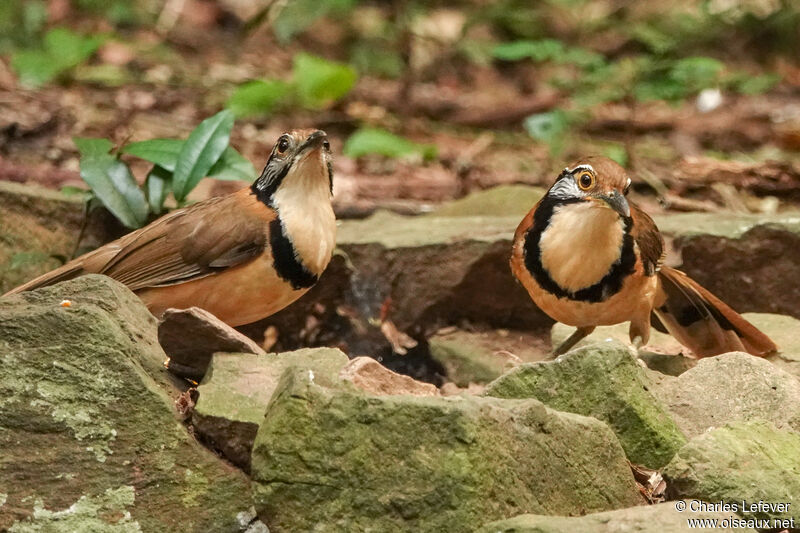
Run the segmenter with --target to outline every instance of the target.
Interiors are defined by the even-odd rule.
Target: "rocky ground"
[[[735,352],[697,362],[668,337],[657,334],[640,358],[628,346],[624,327],[600,328],[576,349],[553,361],[546,359],[550,346],[570,332],[538,311],[507,271],[512,230],[542,190],[514,187],[486,190],[417,218],[379,212],[369,218],[340,222],[337,255],[317,286],[287,311],[236,332],[198,311],[175,314],[159,325],[130,291],[105,277],[90,276],[0,301],[0,531],[459,531],[504,532],[685,531],[689,518],[800,521],[800,377],[800,246],[800,211],[772,215],[668,214],[656,219],[672,249],[671,261],[738,309],[779,343],[782,351],[766,360]],[[75,241],[83,222],[81,204],[53,192],[14,184],[0,184],[0,292],[56,265],[75,250],[111,238],[116,230],[102,216],[89,219],[82,244]],[[739,502],[739,511],[676,512],[675,501]],[[792,505],[741,509],[741,501]]]

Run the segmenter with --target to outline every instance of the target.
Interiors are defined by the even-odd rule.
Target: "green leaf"
[[[31,50],[24,50],[16,52],[12,55],[11,66],[17,74],[22,85],[28,87],[38,87],[50,81],[56,77],[61,70],[60,65],[52,60],[49,54],[41,51]]]
[[[289,93],[290,85],[278,80],[259,80],[245,83],[237,88],[228,101],[226,107],[232,111],[236,117],[256,117],[269,115],[281,104]]]
[[[527,40],[522,40],[499,44],[493,49],[492,54],[495,58],[507,61],[517,61],[530,58],[536,61],[544,61],[558,58],[564,54],[565,49],[563,44],[559,41],[551,39],[544,39],[535,41]]]
[[[680,43],[678,36],[665,33],[656,27],[648,23],[640,23],[634,25],[630,31],[631,36],[638,41],[643,44],[656,54],[663,55],[678,47]]]
[[[679,100],[685,98],[688,92],[687,88],[671,78],[664,77],[650,80],[644,80],[635,86],[633,92],[636,99],[640,101],[660,100],[673,101]]]
[[[185,141],[178,139],[154,139],[132,143],[127,145],[122,149],[122,153],[126,153],[153,163],[170,172],[174,172],[177,160]]]
[[[224,110],[205,120],[193,130],[180,151],[174,172],[172,186],[174,196],[178,202],[182,202],[190,192],[208,172],[221,156],[228,144],[234,121],[234,114],[229,110]]]
[[[91,56],[98,48],[104,39],[98,36],[93,36],[85,37],[65,28],[56,28],[47,32],[44,38],[44,44],[45,48],[52,57],[57,60],[63,69],[70,68],[80,63]]]
[[[282,4],[280,11],[272,24],[273,30],[279,41],[285,44],[295,35],[303,31],[319,18],[327,15],[348,12],[353,6],[356,0],[293,0]]]
[[[557,58],[558,62],[565,64],[573,64],[584,69],[598,69],[604,67],[606,64],[605,56],[582,48],[568,48],[564,53]]]
[[[50,81],[63,72],[74,67],[90,57],[104,40],[98,36],[85,37],[64,28],[56,28],[51,30],[44,36],[43,49],[39,50],[25,50],[15,53],[12,58],[12,66],[19,76],[21,84],[32,87],[37,87]]]
[[[602,154],[618,163],[620,166],[626,167],[629,161],[629,155],[624,145],[615,143],[608,145],[602,149]]]
[[[31,252],[18,252],[11,255],[7,268],[12,271],[32,264],[39,263],[52,259],[51,255],[42,251],[35,251]]]
[[[361,73],[366,73],[381,77],[390,78],[399,78],[405,69],[405,64],[401,55],[396,49],[397,48],[387,43],[379,42],[372,40],[366,41],[360,40],[351,48],[350,63]]]
[[[73,141],[77,147],[83,158],[84,157],[101,155],[105,155],[109,153],[113,147],[113,145],[109,140],[100,138],[91,138],[73,137]]]
[[[91,194],[90,191],[83,188],[71,185],[64,185],[59,190],[63,195],[73,197],[78,196],[82,196]]]
[[[679,84],[685,87],[691,92],[695,92],[716,85],[718,78],[724,67],[723,63],[712,58],[706,57],[692,57],[678,60],[673,66],[670,73],[670,78]]]
[[[321,109],[340,99],[348,93],[357,80],[357,74],[351,66],[342,63],[332,62],[322,58],[303,53],[295,55],[293,63],[293,77],[300,99],[304,106],[313,109]]]
[[[208,176],[209,177],[221,180],[227,180],[252,181],[256,175],[256,171],[251,162],[229,145],[225,150],[220,158],[212,167],[209,171]]]
[[[164,203],[169,192],[169,183],[173,172],[167,170],[162,167],[155,165],[149,173],[146,179],[145,185],[147,192],[147,199],[151,211],[159,216],[162,212]]]
[[[144,194],[135,181],[127,165],[120,161],[115,157],[109,154],[91,153],[82,157],[80,163],[80,173],[82,178],[90,187],[95,195],[111,213],[115,215],[126,227],[133,229],[143,226],[146,221],[148,213],[148,205]]]
[[[523,125],[529,135],[534,139],[550,143],[557,139],[567,131],[569,124],[567,113],[561,110],[556,110],[548,112],[529,116],[524,121]]]
[[[765,75],[747,76],[742,77],[735,85],[735,88],[739,93],[749,95],[761,94],[770,90],[780,81],[781,77],[776,74],[763,74]]]
[[[434,159],[437,152],[435,145],[419,144],[381,129],[363,128],[353,133],[346,141],[343,150],[344,154],[352,158],[357,158],[369,154],[376,154],[394,158],[413,156],[420,156],[426,159]]]

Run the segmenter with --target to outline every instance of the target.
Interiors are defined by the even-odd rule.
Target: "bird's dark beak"
[[[297,153],[300,154],[312,151],[322,146],[322,145],[327,138],[327,134],[323,130],[318,130],[309,135],[308,137],[303,143],[300,147]]]
[[[630,208],[625,196],[617,191],[614,191],[610,194],[601,196],[601,199],[605,202],[615,211],[625,218],[630,217]]]

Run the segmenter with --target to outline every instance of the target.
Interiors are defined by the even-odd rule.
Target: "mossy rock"
[[[778,353],[768,356],[767,360],[800,379],[800,320],[790,316],[765,313],[747,313],[743,315],[754,325],[767,334],[779,347]]]
[[[611,340],[571,351],[550,362],[524,364],[505,374],[487,387],[486,395],[507,398],[536,398],[552,408],[594,417],[607,422],[616,433],[631,462],[654,468],[663,467],[686,441],[663,403],[650,392],[653,384],[629,348],[617,341]]]
[[[60,266],[76,252],[83,253],[119,236],[125,231],[109,212],[103,208],[96,209],[85,217],[83,200],[79,197],[66,195],[43,187],[0,181],[0,272],[0,295],[27,281]]]
[[[0,511],[0,529],[9,528],[13,531],[221,531],[240,531],[237,515],[251,508],[248,478],[197,443],[175,418],[173,402],[164,389],[170,384],[162,366],[166,356],[157,344],[155,320],[133,292],[105,276],[88,276],[35,291],[0,299],[0,428],[0,480],[5,502]]]
[[[313,371],[318,380],[334,384],[340,371],[348,362],[348,357],[336,348],[308,348],[290,352],[263,354],[235,353],[216,353],[213,357],[203,380],[197,388],[198,398],[192,413],[192,423],[199,435],[236,465],[249,470],[252,445],[268,404],[283,372],[291,365]]]
[[[293,531],[471,531],[482,522],[524,512],[573,515],[634,505],[642,502],[619,442],[605,424],[594,419],[551,410],[536,400],[507,400],[475,397],[371,396],[346,385],[331,388],[318,385],[310,372],[291,368],[286,371],[269,406],[254,445],[251,472],[257,486],[255,493],[256,509],[274,533]]]
[[[430,353],[432,358],[444,367],[448,379],[460,387],[466,387],[471,383],[485,384],[497,378],[510,368],[507,359],[495,354],[493,350],[479,342],[479,336],[464,332],[455,332],[448,334],[438,334],[428,339]]]
[[[744,517],[756,519],[775,519],[800,521],[800,433],[788,430],[779,430],[769,422],[735,422],[699,435],[687,443],[663,471],[670,499],[700,499],[710,502],[731,502],[740,506],[735,512]],[[761,508],[754,509],[750,506],[761,501],[775,506],[772,510]],[[743,509],[742,502],[748,502]]]
[[[800,380],[770,362],[743,352],[733,352],[700,360],[697,365],[677,378],[662,379],[652,390],[666,405],[684,434],[691,438],[715,427],[719,427],[731,422],[770,421],[778,427],[800,431]]]
[[[75,248],[83,217],[83,205],[80,200],[67,197],[56,192],[41,188],[0,181],[0,235],[0,295],[31,279],[63,264]]]
[[[458,217],[467,216],[516,216],[520,219],[526,215],[546,193],[545,188],[519,184],[509,184],[507,185],[499,185],[488,189],[475,191],[459,199],[447,202],[435,210],[431,215],[436,216]]]

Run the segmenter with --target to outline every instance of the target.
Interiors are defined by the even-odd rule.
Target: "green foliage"
[[[75,7],[90,14],[98,14],[102,16],[110,22],[116,25],[131,25],[140,23],[154,17],[146,15],[145,7],[142,3],[132,2],[128,0],[72,0]]]
[[[371,128],[362,128],[353,133],[347,140],[343,148],[343,152],[347,157],[356,158],[370,154],[377,154],[392,158],[421,157],[425,159],[432,159],[436,157],[437,151],[435,145],[419,144],[381,129]]]
[[[630,31],[638,40],[645,43],[650,52],[608,59],[601,55],[582,48],[569,46],[555,39],[521,39],[496,45],[491,52],[493,59],[504,61],[533,61],[541,65],[541,71],[550,76],[550,83],[571,96],[565,109],[534,115],[525,119],[524,126],[531,137],[547,144],[554,155],[561,151],[566,136],[571,128],[591,116],[591,109],[599,104],[618,101],[626,102],[659,100],[678,103],[697,94],[704,89],[717,87],[747,94],[759,93],[770,89],[779,79],[774,75],[751,76],[744,73],[729,72],[721,61],[710,57],[698,56],[681,58],[670,56],[677,48],[676,36],[659,30],[654,24],[638,24]],[[696,21],[690,18],[677,18],[670,21],[685,30],[696,27]],[[618,153],[619,159],[625,158],[626,154]]]
[[[293,62],[293,72],[298,96],[302,105],[310,109],[321,109],[340,99],[350,91],[357,79],[357,75],[354,69],[348,65],[330,61],[304,53],[295,55]]]
[[[165,201],[169,192],[169,184],[171,177],[171,171],[167,170],[159,165],[154,165],[147,177],[145,182],[145,186],[147,193],[148,202],[151,212],[157,215],[162,213]]]
[[[102,139],[75,138],[75,142],[81,154],[80,169],[81,177],[90,187],[94,195],[128,228],[139,228],[146,222],[149,208],[144,193],[138,186],[130,171],[129,167],[114,156],[108,153],[112,145],[109,141]]]
[[[707,88],[718,86],[724,66],[722,63],[714,59],[706,57],[691,57],[667,63],[666,65],[656,63],[643,73],[641,80],[634,89],[635,98],[643,101],[657,99],[672,101],[679,100]]]
[[[151,214],[159,215],[163,212],[166,199],[171,191],[179,206],[185,202],[186,197],[202,178],[206,176],[223,180],[251,180],[255,174],[252,164],[228,144],[234,118],[230,111],[225,110],[205,120],[192,131],[187,140],[173,139],[153,139],[129,144],[121,148],[118,152],[141,158],[154,164],[147,176],[143,189],[138,187],[127,164],[111,153],[114,144],[105,139],[74,138],[81,155],[81,176],[91,188],[93,195],[127,227],[136,228],[143,226]]]
[[[552,39],[543,39],[538,41],[522,40],[499,44],[493,49],[493,55],[498,59],[509,61],[518,61],[524,59],[532,59],[536,61],[544,61],[556,59],[564,54],[565,46],[559,41]]]
[[[40,0],[29,0],[25,2],[4,1],[0,3],[0,53],[11,52],[20,46],[25,47],[31,47],[35,45],[47,19],[47,9],[44,2]]]
[[[121,152],[132,155],[153,163],[161,167],[170,172],[174,172],[176,163],[184,143],[184,141],[179,139],[152,139],[148,140],[132,143],[122,148]]]
[[[244,84],[238,87],[229,100],[226,106],[238,117],[249,117],[268,116],[285,101],[291,89],[289,84],[278,80],[256,80]]]
[[[405,64],[394,43],[381,40],[371,39],[367,41],[359,41],[354,44],[351,51],[350,62],[359,72],[366,73],[379,77],[388,78],[397,78],[401,76],[405,69]]]
[[[296,35],[302,32],[322,16],[337,15],[349,12],[356,3],[356,0],[294,0],[282,3],[278,6],[279,11],[272,24],[273,31],[281,43],[287,43]]]
[[[226,181],[251,181],[256,173],[255,169],[250,161],[237,152],[234,148],[227,146],[220,157],[208,171],[208,177]]]
[[[773,74],[752,75],[742,72],[740,73],[735,73],[726,80],[726,84],[738,93],[748,95],[760,94],[768,91],[774,87],[781,79],[779,75]]]
[[[616,143],[611,143],[602,148],[602,154],[616,162],[623,167],[627,166],[629,159],[629,155],[624,145]]]
[[[172,179],[172,188],[173,194],[178,202],[184,201],[187,195],[208,172],[221,156],[227,146],[234,121],[234,114],[228,110],[224,110],[205,120],[193,130],[188,138],[181,148],[175,167]]]
[[[49,82],[61,74],[73,68],[92,56],[103,41],[103,37],[95,36],[83,36],[65,28],[57,28],[46,32],[41,48],[21,50],[13,54],[11,64],[18,75],[22,84],[31,87],[37,87]]]
[[[227,108],[238,117],[252,117],[267,116],[279,109],[294,105],[313,110],[326,108],[345,96],[352,88],[357,79],[356,71],[349,65],[331,61],[304,53],[294,56],[291,82],[277,80],[260,80],[248,82],[238,87],[227,102]]]
[[[531,115],[524,120],[523,125],[528,134],[536,140],[544,142],[549,145],[552,154],[558,154],[563,146],[564,138],[569,128],[570,120],[568,113],[562,110],[557,109],[549,112]]]

